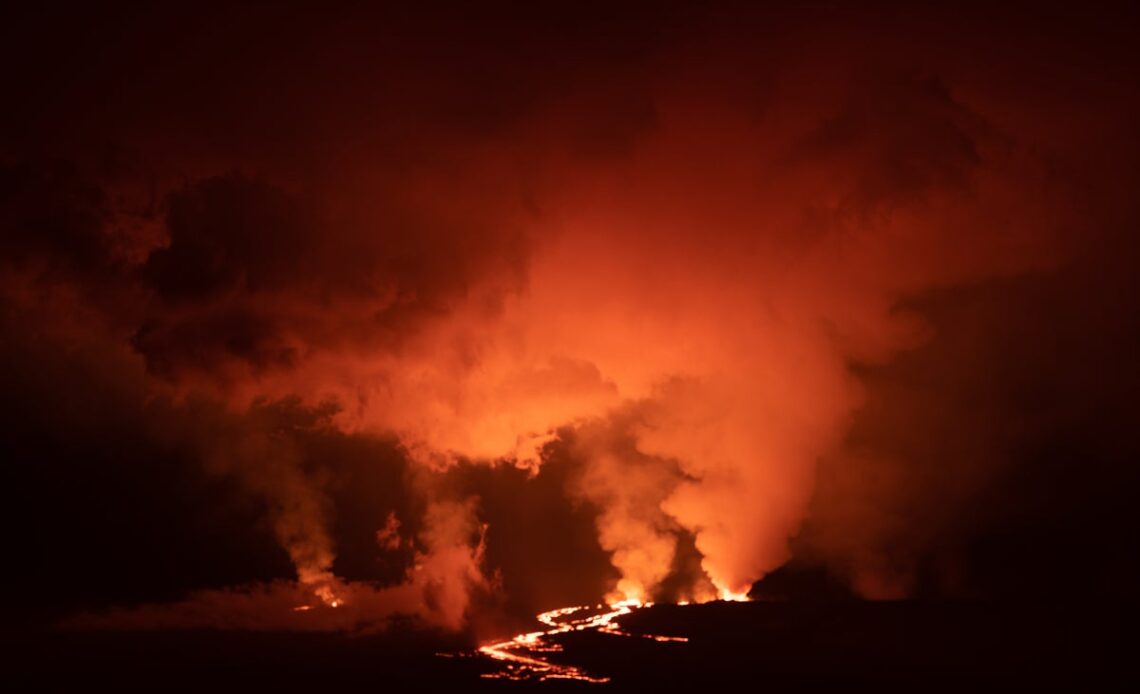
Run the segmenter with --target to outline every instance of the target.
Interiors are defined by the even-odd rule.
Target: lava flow
[[[594,631],[612,635],[647,638],[662,642],[684,642],[689,639],[683,637],[633,634],[622,630],[615,620],[636,610],[654,604],[631,599],[618,602],[593,606],[576,606],[556,609],[537,615],[537,620],[550,628],[544,630],[520,634],[509,640],[481,646],[478,652],[507,665],[503,671],[482,674],[486,678],[545,681],[552,679],[568,679],[594,683],[609,682],[609,677],[592,676],[577,666],[552,662],[545,654],[560,652],[562,647],[550,639],[554,636],[573,631]]]

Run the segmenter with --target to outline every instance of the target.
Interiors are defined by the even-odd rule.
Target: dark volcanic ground
[[[877,602],[718,603],[696,606],[659,606],[639,611],[621,621],[628,631],[690,637],[689,643],[667,643],[594,633],[563,636],[563,659],[613,680],[600,686],[569,682],[529,683],[480,679],[480,673],[494,671],[496,664],[479,656],[439,657],[435,653],[462,650],[463,642],[406,631],[360,637],[320,634],[202,632],[110,633],[106,632],[8,633],[5,637],[6,680],[16,683],[15,691],[81,684],[88,687],[110,684],[145,690],[284,691],[366,686],[387,692],[429,687],[444,691],[487,691],[560,690],[570,687],[601,691],[700,690],[717,683],[781,690],[862,686],[913,689],[1066,687],[1085,689],[1108,682],[1127,690],[1136,679],[1131,639],[1135,610],[1105,604],[1091,605]]]

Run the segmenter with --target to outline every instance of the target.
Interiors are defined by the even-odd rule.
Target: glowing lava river
[[[684,642],[689,639],[683,637],[633,634],[622,630],[616,619],[653,604],[630,600],[615,603],[561,608],[538,614],[536,619],[549,628],[543,630],[520,634],[509,640],[483,645],[478,652],[504,664],[502,670],[481,675],[486,678],[545,681],[554,679],[575,680],[594,683],[608,683],[609,678],[589,674],[579,667],[552,662],[548,654],[562,652],[562,647],[551,637],[574,631],[592,631],[615,636],[650,639],[661,642]]]

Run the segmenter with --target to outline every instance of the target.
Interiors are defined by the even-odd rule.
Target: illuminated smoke
[[[302,470],[300,456],[285,431],[267,431],[265,426],[242,426],[215,440],[205,454],[205,465],[216,472],[235,475],[249,488],[267,501],[275,536],[293,562],[300,585],[330,604],[336,601],[334,586],[337,581],[331,572],[334,555],[333,544],[327,528],[328,501]]]
[[[394,511],[387,516],[384,526],[376,531],[376,537],[377,543],[382,549],[389,550],[398,550],[402,544],[402,540],[399,534],[400,522]]]
[[[297,583],[281,581],[229,589],[196,591],[180,602],[162,605],[147,605],[80,614],[64,622],[63,627],[77,629],[220,629],[366,632],[385,629],[391,617],[402,615],[418,618],[421,623],[455,631],[463,625],[472,595],[490,587],[483,573],[484,527],[474,519],[474,502],[436,502],[429,506],[414,563],[403,582],[386,588],[365,583],[341,581],[323,567],[312,571],[307,554],[299,558]]]
[[[267,621],[342,626],[403,611],[448,628],[460,628],[477,593],[495,588],[484,567],[486,532],[475,500],[458,501],[438,488],[409,483],[406,495],[423,503],[423,517],[376,517],[377,552],[409,551],[413,565],[398,587],[378,588],[336,578],[330,497],[302,462],[288,430],[258,414],[270,403],[293,402],[344,434],[395,435],[417,475],[444,474],[460,465],[516,465],[537,474],[553,444],[566,435],[576,464],[566,495],[596,508],[597,539],[620,574],[609,597],[651,600],[673,570],[681,536],[693,538],[703,573],[680,591],[693,600],[737,596],[786,560],[817,491],[817,462],[828,457],[862,470],[861,458],[841,449],[867,388],[854,366],[885,364],[936,336],[904,302],[925,292],[1054,268],[1103,211],[1088,208],[1081,146],[1103,152],[1130,121],[1087,117],[1072,99],[1020,92],[1023,74],[957,51],[922,50],[922,35],[879,27],[877,35],[916,38],[868,42],[826,26],[806,29],[792,22],[764,40],[726,28],[642,51],[630,64],[570,67],[552,91],[542,79],[505,88],[493,122],[453,123],[452,104],[431,101],[437,93],[470,88],[436,65],[406,77],[363,72],[311,121],[296,162],[258,129],[289,118],[277,112],[229,138],[253,143],[239,151],[186,156],[193,145],[168,141],[181,112],[138,125],[137,140],[174,159],[147,227],[70,174],[6,171],[65,220],[43,219],[16,205],[6,219],[4,297],[61,342],[87,331],[131,351],[152,395],[188,408],[200,400],[222,404],[234,425],[203,424],[195,442],[207,467],[236,478],[266,503],[276,538],[292,559],[300,585],[197,595],[185,607],[197,615],[234,601],[250,608],[312,607]],[[854,573],[865,595],[902,595],[908,582],[868,559]],[[376,106],[376,93],[393,94],[394,105]],[[109,180],[109,199],[131,184]],[[335,147],[322,127],[344,137]]]
[[[462,502],[437,502],[430,505],[427,511],[424,528],[420,535],[425,551],[418,553],[409,581],[422,592],[429,620],[450,629],[457,629],[462,626],[473,590],[487,588],[487,581],[482,571],[485,526],[479,524],[475,517],[473,500]]]
[[[295,252],[314,256],[302,269],[313,277],[297,285],[287,275],[295,260],[278,254],[265,260],[225,238],[215,239],[235,266],[194,280],[236,289],[188,290],[153,280],[167,303],[135,340],[155,374],[178,389],[213,389],[238,404],[299,395],[305,403],[337,402],[333,423],[347,431],[396,432],[416,464],[442,471],[461,459],[491,463],[502,460],[534,470],[561,427],[582,427],[584,467],[573,493],[597,505],[599,541],[621,574],[613,597],[648,598],[670,572],[678,531],[692,532],[705,574],[721,597],[739,594],[789,557],[788,542],[808,511],[817,459],[839,446],[862,396],[851,362],[881,363],[926,338],[921,318],[896,309],[901,298],[928,288],[1028,270],[1051,263],[1067,214],[1050,183],[1032,154],[1006,145],[999,130],[937,80],[879,79],[835,70],[814,76],[815,90],[777,83],[762,118],[741,104],[741,84],[704,92],[697,78],[672,84],[656,97],[654,122],[621,158],[542,161],[532,185],[538,212],[527,217],[493,194],[472,209],[523,227],[531,249],[521,279],[493,272],[511,263],[494,259],[502,234],[487,238],[487,253],[456,261],[472,275],[465,286],[346,289],[337,271],[342,256],[324,257],[296,220],[278,221],[273,193],[244,181],[210,182],[185,208],[175,207],[173,244],[151,256],[152,268],[181,253],[192,265],[204,240],[187,235],[237,203],[262,211],[255,223],[284,225]],[[304,583],[327,584],[332,557],[320,503],[280,450],[260,450],[242,475],[275,502],[278,532]],[[442,624],[460,625],[469,587],[480,584],[476,549],[453,538],[470,527],[470,506],[432,505],[416,578]],[[326,311],[303,288],[313,283],[344,299]],[[351,241],[371,263],[364,278],[390,262],[373,246]],[[220,350],[212,343],[235,319],[247,322]],[[590,429],[621,428],[622,442],[592,440]],[[453,220],[454,214],[420,209],[416,213]],[[429,180],[427,202],[444,192]],[[351,240],[360,232],[350,228],[333,234]],[[687,592],[699,600],[708,593],[694,585]],[[431,305],[416,304],[430,291]]]
[[[674,464],[641,454],[636,448],[636,441],[628,430],[631,425],[629,414],[614,417],[614,422],[585,424],[576,432],[575,451],[585,462],[570,490],[572,495],[587,500],[598,508],[597,525],[599,546],[611,554],[611,562],[622,576],[606,600],[613,602],[627,600],[648,601],[653,597],[655,589],[667,576],[672,564],[677,542],[677,527],[661,509],[662,503],[679,481],[679,473]]]
[[[373,415],[439,458],[510,459],[532,467],[531,442],[542,442],[561,426],[587,423],[637,407],[623,451],[585,443],[579,451],[587,461],[575,492],[599,505],[599,540],[623,575],[615,593],[640,597],[651,593],[670,570],[677,527],[693,533],[704,570],[722,596],[738,594],[789,557],[788,543],[808,511],[817,459],[839,446],[863,395],[851,362],[881,363],[926,338],[921,318],[895,309],[901,297],[926,288],[1026,270],[1049,263],[1068,216],[1061,205],[1034,204],[1032,215],[1014,214],[1030,199],[1048,198],[1049,184],[1032,156],[991,144],[1001,137],[939,82],[846,85],[817,118],[808,117],[795,99],[767,114],[764,128],[746,120],[728,97],[677,95],[658,104],[658,125],[627,158],[602,171],[570,168],[546,200],[549,212],[537,222],[558,229],[533,253],[526,290],[508,299],[499,315],[468,321],[461,307],[431,341],[446,355],[459,343],[467,360],[458,371],[411,368],[418,380],[392,373],[384,382],[419,419],[385,420],[383,408]]]

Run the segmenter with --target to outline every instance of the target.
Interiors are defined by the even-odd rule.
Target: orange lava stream
[[[544,630],[520,634],[509,640],[481,646],[479,652],[506,665],[502,671],[482,674],[486,678],[545,681],[552,679],[568,679],[594,683],[608,683],[609,678],[590,675],[579,667],[552,662],[545,654],[562,651],[562,647],[551,640],[553,636],[574,631],[591,631],[620,636],[649,638],[661,642],[686,642],[688,638],[656,635],[638,635],[623,631],[615,620],[638,609],[653,605],[635,600],[626,600],[606,605],[566,607],[538,614],[537,620],[550,628]],[[583,612],[591,612],[585,616],[579,616]]]

